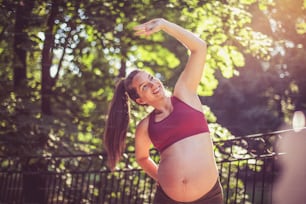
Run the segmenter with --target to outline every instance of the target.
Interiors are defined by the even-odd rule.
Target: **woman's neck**
[[[171,97],[165,97],[153,106],[155,109],[155,114],[161,115],[165,115],[166,116],[170,114],[172,112],[173,108],[171,100]]]

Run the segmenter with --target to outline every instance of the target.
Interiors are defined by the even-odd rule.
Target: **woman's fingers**
[[[134,34],[138,35],[151,34],[150,31],[152,31],[151,25],[150,27],[148,24],[143,24],[138,26],[137,26],[133,29],[137,32]]]
[[[159,31],[159,29],[157,29],[157,25],[158,25],[155,20],[152,20],[147,22],[134,27],[134,30],[137,32],[134,34],[139,35],[150,35],[155,32]]]
[[[139,31],[135,32],[135,35],[146,35],[148,34],[144,31]]]
[[[139,30],[135,32],[135,35],[151,35],[153,33],[152,30],[145,29],[143,30]]]

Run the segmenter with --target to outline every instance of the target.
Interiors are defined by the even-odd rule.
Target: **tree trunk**
[[[118,78],[126,77],[126,68],[127,68],[126,64],[127,54],[127,50],[124,44],[125,43],[122,43],[120,51],[121,53],[121,60],[120,64],[121,64],[119,72]],[[119,38],[123,37],[122,36],[121,32],[119,35]]]
[[[55,20],[57,15],[59,11],[59,1],[57,0],[52,1],[52,6],[49,18],[48,17],[47,28],[45,32],[45,39],[43,48],[42,53],[42,59],[41,64],[42,68],[41,81],[42,85],[41,94],[41,110],[43,114],[51,115],[52,113],[51,106],[51,102],[52,88],[53,80],[50,75],[50,71],[52,63],[52,56],[54,41],[54,36],[53,29],[55,24]]]
[[[28,37],[26,32],[26,28],[28,27],[31,14],[32,10],[34,6],[34,2],[31,0],[28,0],[24,1],[20,1],[16,6],[15,26],[14,31],[14,41],[13,45],[14,57],[13,63],[14,83],[14,87],[16,88],[25,86],[27,66],[26,61],[27,48],[26,48],[25,44],[28,40]]]

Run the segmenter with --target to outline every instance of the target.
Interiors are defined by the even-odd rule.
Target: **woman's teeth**
[[[153,91],[153,94],[157,94],[159,92],[160,88],[159,86],[158,88]]]

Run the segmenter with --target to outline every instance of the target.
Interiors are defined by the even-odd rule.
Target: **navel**
[[[182,183],[186,185],[188,182],[189,181],[185,178],[183,178]]]

